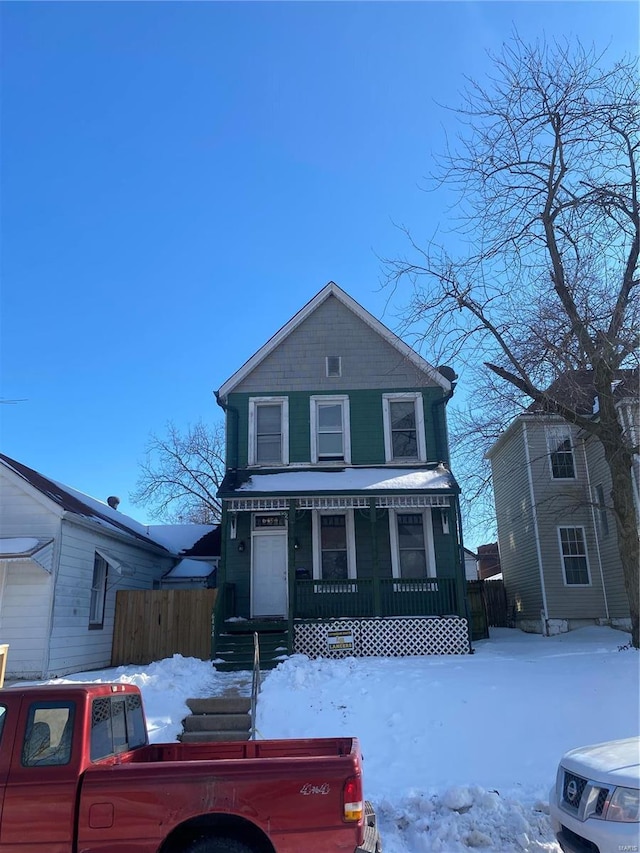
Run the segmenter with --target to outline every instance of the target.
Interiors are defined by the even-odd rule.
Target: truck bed
[[[151,744],[122,757],[123,762],[131,761],[137,763],[201,761],[222,761],[267,758],[330,758],[350,755],[356,749],[354,738],[344,738],[298,739],[197,743],[171,743]]]

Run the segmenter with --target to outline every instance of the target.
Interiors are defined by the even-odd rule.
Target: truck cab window
[[[0,705],[0,740],[1,742],[2,735],[2,731],[3,729],[6,712],[6,707],[2,705]]]
[[[29,709],[22,751],[22,763],[24,767],[39,766],[56,766],[68,764],[71,758],[74,712],[74,703],[33,703]]]
[[[102,697],[94,700],[92,704],[91,751],[91,760],[94,761],[138,747],[146,743],[146,731],[141,700],[137,694],[124,697]]]

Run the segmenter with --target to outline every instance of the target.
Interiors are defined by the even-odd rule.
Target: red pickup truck
[[[141,695],[136,686],[119,684],[17,686],[0,690],[0,853],[320,853],[332,851],[379,853],[381,847],[373,812],[363,796],[360,746],[356,738],[339,738],[210,743],[149,744]]]

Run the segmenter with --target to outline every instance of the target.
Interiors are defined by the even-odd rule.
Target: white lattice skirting
[[[350,656],[361,657],[370,656],[393,657],[441,654],[466,654],[470,652],[467,620],[456,616],[441,617],[408,617],[368,619],[341,619],[330,622],[314,623],[297,623],[294,627],[294,651],[315,658],[319,657],[340,658]]]

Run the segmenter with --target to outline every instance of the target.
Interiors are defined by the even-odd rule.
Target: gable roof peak
[[[217,400],[225,400],[229,393],[263,361],[281,342],[322,304],[331,296],[335,297],[349,310],[358,317],[423,372],[429,376],[431,380],[448,392],[452,387],[452,383],[444,373],[430,364],[398,336],[361,305],[336,283],[331,280],[313,297],[227,380],[220,387],[216,394]]]

